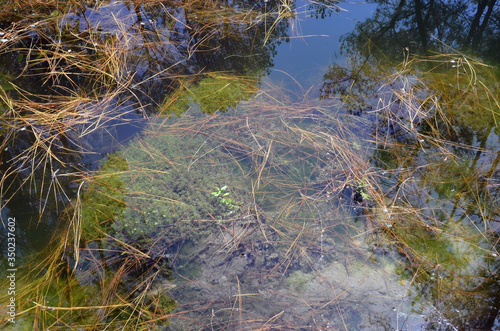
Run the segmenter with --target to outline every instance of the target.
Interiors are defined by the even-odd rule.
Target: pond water
[[[424,0],[421,8],[390,2],[357,3],[293,1],[187,2],[183,3],[112,1],[94,5],[31,7],[29,19],[15,5],[0,16],[0,71],[2,119],[2,247],[3,277],[0,321],[5,329],[256,330],[500,330],[499,264],[500,110],[498,66],[496,49],[499,36],[498,5],[493,1],[480,10],[475,3],[463,2],[469,17]],[[473,49],[482,60],[464,54]]]

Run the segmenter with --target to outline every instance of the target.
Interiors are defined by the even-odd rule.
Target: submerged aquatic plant
[[[83,213],[84,231],[91,225],[97,225],[115,238],[139,249],[150,246],[155,239],[163,238],[154,252],[158,252],[176,246],[187,240],[194,241],[207,235],[213,227],[211,220],[219,220],[226,217],[229,210],[235,210],[238,204],[228,197],[227,186],[209,196],[208,188],[216,181],[225,181],[236,187],[236,182],[225,157],[217,147],[197,137],[186,139],[181,136],[161,131],[158,125],[151,124],[153,131],[139,138],[118,156],[110,155],[105,165],[84,193],[84,197],[89,196]],[[235,196],[242,194],[241,190],[233,190]],[[116,171],[108,174],[114,163]]]
[[[225,204],[229,209],[233,209],[238,207],[238,204],[233,200],[229,198],[230,192],[226,191],[227,187],[227,185],[224,186],[220,188],[216,187],[216,191],[210,193],[214,196],[220,198],[221,202]]]
[[[237,106],[241,101],[249,99],[257,91],[257,78],[238,76],[225,73],[208,73],[195,84],[183,84],[176,90],[174,95],[168,95],[160,107],[161,111],[178,115],[182,114],[192,105],[199,106],[201,110],[205,113],[213,114],[217,111],[227,111],[229,108]]]

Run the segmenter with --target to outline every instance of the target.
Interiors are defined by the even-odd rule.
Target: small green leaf
[[[60,16],[63,14],[58,10],[57,9],[55,10],[50,13],[50,17],[55,17]]]

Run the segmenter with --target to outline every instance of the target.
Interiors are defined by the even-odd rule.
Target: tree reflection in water
[[[500,48],[500,6],[496,0],[462,1],[452,1],[418,0],[413,1],[399,0],[395,1],[372,1],[379,5],[373,17],[359,24],[354,32],[343,38],[358,51],[364,51],[368,41],[385,53],[389,52],[399,56],[404,48],[408,47],[411,53],[420,53],[427,50],[438,50],[446,52],[450,50],[441,43],[463,50],[468,50],[481,56],[499,60]]]

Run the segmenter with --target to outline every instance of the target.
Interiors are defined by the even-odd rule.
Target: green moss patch
[[[183,113],[189,108],[191,104],[199,104],[200,108],[203,112],[212,114],[217,111],[226,111],[228,108],[237,106],[241,101],[249,99],[256,90],[256,83],[254,79],[245,78],[221,73],[210,73],[196,84],[186,85],[179,89],[175,96],[167,96],[161,107],[162,111],[165,111],[179,115]]]

